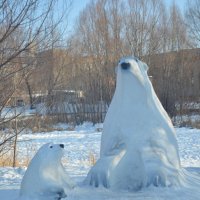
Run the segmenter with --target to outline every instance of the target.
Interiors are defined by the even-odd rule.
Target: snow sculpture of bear
[[[147,74],[148,66],[140,60],[130,57],[121,59],[117,67],[117,80],[116,89],[105,119],[101,142],[100,158],[87,175],[85,183],[97,187],[101,185],[107,188],[132,190],[134,191],[150,185],[161,186],[165,186],[180,185],[183,179],[178,151],[178,147],[174,128],[171,121],[156,95]]]
[[[31,161],[25,174],[22,180],[20,192],[20,196],[23,198],[38,199],[58,200],[62,198],[66,197],[67,190],[73,188],[75,185],[70,179],[65,171],[61,161],[63,154],[64,144],[57,144],[49,143],[42,146],[38,151]]]

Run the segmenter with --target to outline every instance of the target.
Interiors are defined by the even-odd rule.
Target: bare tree
[[[57,0],[48,0],[44,1],[40,0],[26,0],[4,1],[4,0],[0,2],[0,74],[0,90],[1,94],[0,101],[0,114],[1,112],[0,121],[0,154],[3,154],[8,144],[12,144],[14,141],[14,158],[13,165],[15,165],[16,145],[18,135],[24,127],[20,130],[18,130],[17,119],[21,113],[17,111],[13,114],[10,112],[14,110],[10,106],[15,106],[16,110],[16,100],[12,104],[12,99],[16,98],[16,94],[20,95],[23,89],[24,82],[26,83],[30,98],[30,102],[32,105],[32,94],[30,78],[33,71],[36,65],[37,56],[40,52],[50,48],[54,41],[51,36],[53,31],[60,26],[65,15],[61,7],[60,8]],[[5,133],[4,129],[11,125],[14,120],[16,122],[14,127],[12,126],[16,131],[10,131],[9,134]],[[60,9],[58,13],[54,18],[54,24],[50,23],[51,13],[56,9]],[[69,9],[69,1],[66,1],[63,7]],[[29,52],[35,51],[34,55]],[[66,10],[66,14],[70,10]]]
[[[188,38],[187,27],[184,22],[184,19],[180,10],[174,2],[168,10],[163,1],[149,0],[122,0],[118,1],[98,0],[90,2],[87,6],[80,14],[75,31],[71,40],[76,50],[75,58],[74,62],[76,67],[75,77],[79,77],[82,83],[81,87],[92,104],[93,103],[102,100],[109,104],[113,94],[113,89],[115,85],[114,70],[112,66],[115,66],[117,60],[124,55],[134,55],[143,59],[150,67],[150,72],[153,77],[155,88],[166,110],[173,116],[176,112],[175,107],[177,101],[183,101],[183,84],[179,84],[183,81],[183,72],[185,68],[184,57],[181,50],[189,47],[191,43]],[[79,57],[84,57],[85,63],[79,61]],[[159,58],[155,55],[162,53]],[[172,51],[177,51],[177,53],[168,53]]]
[[[176,105],[182,102],[183,94],[182,94],[184,82],[183,79],[183,71],[185,70],[184,66],[186,61],[184,61],[184,57],[181,50],[188,47],[189,42],[187,34],[187,27],[185,26],[184,19],[180,10],[174,2],[170,7],[169,14],[163,11],[161,17],[162,22],[160,25],[162,39],[161,37],[160,42],[160,46],[159,51],[163,53],[151,58],[151,64],[152,68],[150,68],[151,74],[153,75],[155,83],[155,88],[158,94],[163,105],[169,114],[172,116],[176,115]],[[156,69],[154,65],[158,67]]]
[[[188,27],[189,27],[189,32],[194,44],[192,45],[196,45],[199,46],[200,38],[200,1],[198,0],[188,0],[187,3],[185,15],[185,19]]]
[[[162,2],[163,1],[147,0],[139,0],[141,1],[133,0],[128,0],[128,2],[124,10],[125,31],[126,37],[126,46],[129,50],[129,54],[131,54],[140,57],[152,54],[158,52],[159,43],[160,39],[159,27],[160,23],[161,15],[164,8]]]

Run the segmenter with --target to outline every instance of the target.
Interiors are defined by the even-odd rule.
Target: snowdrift
[[[55,200],[63,198],[67,196],[67,192],[75,186],[75,185],[66,172],[61,162],[61,159],[63,155],[64,144],[59,144],[47,143],[41,147],[31,161],[25,174],[22,180],[20,191],[20,199],[26,200],[24,199],[49,200]]]

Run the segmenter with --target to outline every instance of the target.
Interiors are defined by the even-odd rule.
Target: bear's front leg
[[[88,174],[84,182],[87,185],[89,185],[97,187],[102,186],[106,188],[112,187],[111,186],[112,178],[113,174],[113,171],[116,167],[124,155],[125,151],[123,149],[119,154],[110,156],[102,156],[92,168]]]
[[[109,188],[110,186],[109,182],[110,170],[111,165],[112,161],[112,157],[102,157],[104,158],[100,158],[97,162],[92,168],[86,178],[85,183],[85,184],[90,185],[95,187],[104,186],[105,188]]]
[[[66,198],[67,196],[64,191],[65,190],[62,190],[57,192],[58,198],[57,196],[56,200],[61,200],[62,198]]]

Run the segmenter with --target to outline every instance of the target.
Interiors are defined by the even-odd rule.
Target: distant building
[[[79,101],[83,101],[84,97],[84,95],[83,91],[67,90],[53,90],[49,95],[47,91],[43,93],[39,92],[34,92],[33,95],[33,102],[36,104],[47,102],[50,100],[51,101],[54,103],[58,104],[59,102],[62,103],[62,102],[69,103],[77,103]]]

